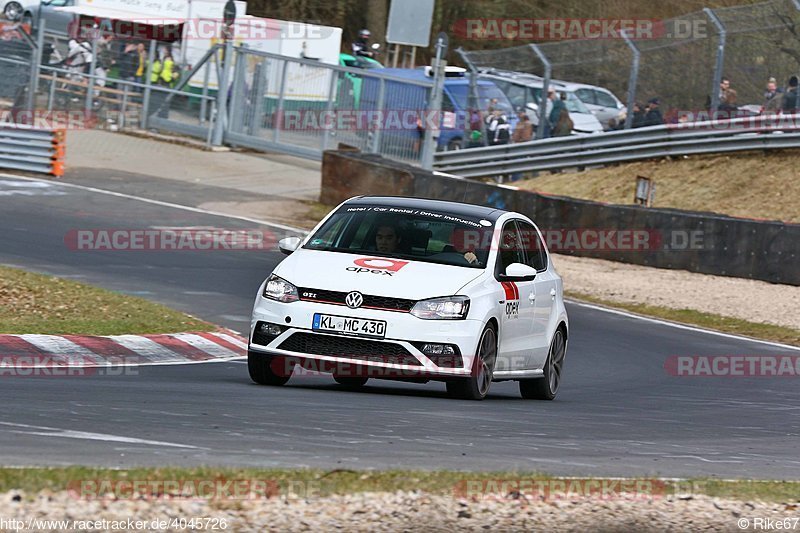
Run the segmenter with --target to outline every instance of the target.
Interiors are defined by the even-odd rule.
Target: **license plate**
[[[384,321],[321,314],[320,314],[314,314],[312,329],[316,331],[336,333],[348,335],[358,336],[384,339],[386,332],[386,322]]]

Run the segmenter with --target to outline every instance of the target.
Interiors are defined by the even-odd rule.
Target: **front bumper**
[[[316,302],[300,301],[286,304],[259,297],[254,309],[250,329],[250,351],[320,362],[320,368],[332,368],[384,369],[386,377],[460,377],[469,376],[483,324],[475,320],[422,320],[406,312],[388,311],[369,309],[352,309],[342,306]],[[387,321],[385,340],[317,332],[312,329],[313,318],[316,313]],[[458,348],[459,357],[427,356],[419,349],[425,343],[454,345]],[[259,334],[255,327],[261,322],[280,325],[285,330],[276,337]],[[381,372],[369,373],[377,377]]]

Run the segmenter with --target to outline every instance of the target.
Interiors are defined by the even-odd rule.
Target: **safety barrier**
[[[437,153],[435,157],[434,168],[441,171],[472,178],[519,172],[540,171],[620,163],[661,157],[724,153],[741,151],[794,148],[800,147],[800,115],[774,115],[646,127],[629,130],[591,135],[580,135],[547,139],[523,143]]]
[[[17,124],[0,124],[0,168],[52,175],[58,177],[64,176],[65,145],[66,133],[64,129],[43,129]]]

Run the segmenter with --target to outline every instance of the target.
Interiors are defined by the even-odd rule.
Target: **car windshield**
[[[372,60],[359,56],[349,56],[342,59],[345,66],[353,68],[372,69],[383,68],[382,64],[374,60]]]
[[[571,113],[590,114],[591,112],[577,96],[574,92],[563,91],[556,88],[557,93],[559,97],[562,92],[567,95],[566,104],[567,111]],[[541,100],[542,88],[531,88],[531,93],[536,104]]]
[[[346,205],[328,219],[325,223],[307,242],[305,249],[404,259],[469,268],[485,268],[491,246],[491,240],[494,224],[488,221],[437,210],[368,205]]]
[[[505,94],[495,85],[482,82],[478,84],[479,104],[479,109],[486,110],[491,104],[492,100],[498,101],[493,106],[508,114],[513,114],[513,107]],[[469,88],[469,84],[459,84],[457,85],[446,85],[447,89],[456,101],[460,109],[469,109],[467,104]]]

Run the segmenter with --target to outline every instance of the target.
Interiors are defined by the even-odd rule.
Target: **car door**
[[[76,5],[74,0],[52,0],[48,1],[44,0],[41,5],[41,16],[46,25],[45,28],[47,32],[69,35],[70,23],[75,19],[75,15],[71,13],[67,13],[56,10],[57,7],[67,7]]]
[[[601,122],[606,128],[610,119],[618,119],[620,112],[620,105],[614,97],[606,91],[595,89],[595,99],[598,105],[599,110],[597,116],[601,121]]]
[[[495,277],[499,286],[497,302],[501,307],[501,327],[497,370],[520,370],[526,368],[530,357],[530,346],[529,339],[532,334],[534,313],[534,282],[518,282],[504,281],[501,276],[505,273],[507,267],[515,262],[525,264],[525,256],[517,225],[515,220],[509,220],[503,226],[500,237],[495,272]]]
[[[590,111],[594,115],[603,123],[598,114],[600,111],[600,106],[597,105],[594,90],[587,88],[582,88],[575,91],[576,96],[581,100]]]
[[[529,357],[526,364],[527,368],[542,369],[549,350],[549,335],[554,322],[553,314],[557,288],[557,281],[555,276],[548,267],[548,259],[546,249],[540,234],[534,226],[525,221],[519,221],[518,225],[525,254],[526,264],[536,269],[537,273],[536,279],[532,282],[535,299],[532,308],[532,328],[528,339]]]

